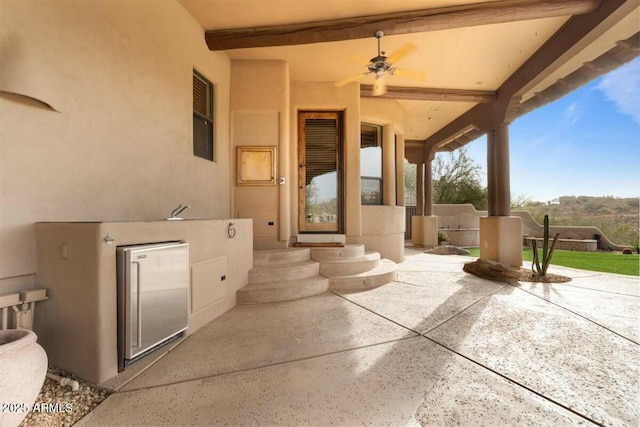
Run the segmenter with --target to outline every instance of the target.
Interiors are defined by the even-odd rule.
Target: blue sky
[[[510,125],[511,191],[512,197],[526,197],[534,201],[546,202],[565,195],[588,196],[640,197],[640,57],[635,60],[599,78],[558,100],[540,108],[516,120]],[[486,136],[467,144],[467,154],[482,167],[483,177],[486,184]]]

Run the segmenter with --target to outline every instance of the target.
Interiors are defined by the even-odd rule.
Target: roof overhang
[[[287,60],[292,81],[333,83],[362,72],[363,62],[374,53],[373,31],[384,30],[383,49],[393,52],[410,42],[418,46],[417,52],[401,62],[398,66],[426,73],[428,78],[419,82],[397,75],[390,76],[387,94],[378,99],[398,103],[405,111],[404,134],[412,159],[419,150],[413,145],[422,144],[423,160],[428,160],[437,151],[448,151],[461,147],[481,135],[569,92],[583,84],[638,56],[638,31],[640,27],[640,0],[480,0],[431,0],[429,9],[424,9],[424,0],[379,0],[357,1],[330,0],[302,3],[297,0],[239,0],[232,9],[225,0],[178,0],[204,28],[206,41],[211,49],[223,49],[232,60]],[[373,95],[370,81],[364,78],[360,90],[363,103]],[[350,60],[359,53],[358,61]]]

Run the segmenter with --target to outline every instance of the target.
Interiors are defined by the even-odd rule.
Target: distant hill
[[[603,197],[579,196],[563,196],[552,202],[527,202],[524,206],[515,208],[527,210],[541,223],[545,214],[548,214],[552,225],[575,225],[594,226],[599,227],[614,243],[630,245],[638,241],[640,220],[640,198],[617,198],[609,196]]]
[[[566,215],[576,211],[583,211],[592,215],[628,215],[634,215],[638,216],[640,209],[640,198],[617,198],[609,196],[608,197],[572,196],[563,196],[559,198],[558,211]]]

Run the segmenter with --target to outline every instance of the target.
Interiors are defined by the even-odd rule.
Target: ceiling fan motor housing
[[[351,82],[357,81],[367,75],[374,74],[376,82],[374,86],[374,95],[383,95],[386,91],[383,79],[386,74],[393,75],[396,70],[392,63],[411,53],[415,48],[415,46],[411,44],[406,45],[396,52],[388,57],[385,52],[381,50],[381,39],[384,35],[384,31],[376,31],[374,34],[377,40],[378,47],[376,56],[370,59],[367,68],[367,72],[365,72],[336,83],[338,87]],[[391,57],[393,62],[389,61]]]
[[[386,62],[386,56],[379,56],[371,59],[371,64],[368,65],[369,72],[375,74],[377,78],[381,77],[386,73],[392,75],[395,70],[390,63]]]

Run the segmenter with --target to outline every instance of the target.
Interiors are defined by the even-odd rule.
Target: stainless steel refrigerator
[[[118,247],[116,253],[118,280],[118,353],[120,370],[124,369],[127,363],[141,356],[186,330],[188,326],[189,247],[187,243],[161,243],[157,244]]]

